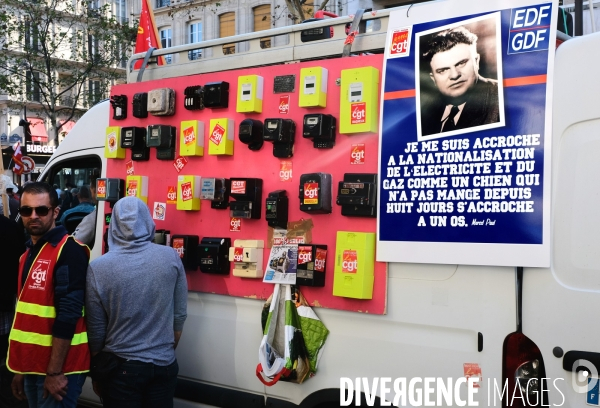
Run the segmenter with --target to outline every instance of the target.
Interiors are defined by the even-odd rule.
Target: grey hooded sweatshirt
[[[91,352],[110,351],[122,358],[152,363],[162,367],[175,362],[174,331],[181,331],[187,316],[187,285],[185,273],[181,260],[173,248],[152,243],[155,227],[148,208],[139,198],[125,197],[117,202],[113,210],[108,236],[109,252],[91,262],[88,269],[87,282],[86,314],[89,345]]]

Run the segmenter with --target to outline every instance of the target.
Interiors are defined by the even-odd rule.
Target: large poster
[[[481,1],[477,0],[450,0],[417,5],[390,14],[383,81],[379,179],[380,183],[377,261],[522,266],[549,266],[551,99],[557,2],[538,2],[530,0]]]

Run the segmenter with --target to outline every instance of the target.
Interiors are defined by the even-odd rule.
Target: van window
[[[84,185],[89,186],[93,175],[99,176],[101,169],[101,159],[97,156],[88,156],[84,157],[79,157],[75,159],[66,159],[55,164],[44,178],[44,181],[51,185],[57,185],[59,189],[63,191],[67,189],[78,188]]]
[[[64,226],[67,230],[69,234],[73,233],[81,221],[89,212],[89,205],[87,208],[77,207],[79,203],[78,190],[85,186],[89,188],[93,177],[99,177],[101,173],[101,159],[97,156],[86,156],[70,159],[65,159],[55,164],[51,167],[50,171],[45,174],[43,181],[61,190],[61,194],[59,200],[61,208],[57,220],[60,220],[64,212],[70,209],[77,208],[81,208],[81,212],[77,209],[72,211],[64,219]],[[92,235],[86,243],[92,249],[96,237]],[[95,198],[92,192],[92,198]]]

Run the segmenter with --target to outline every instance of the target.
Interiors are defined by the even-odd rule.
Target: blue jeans
[[[45,375],[33,375],[29,374],[24,376],[24,390],[27,397],[30,408],[76,408],[78,399],[82,391],[82,387],[86,378],[86,374],[72,374],[65,376],[68,380],[68,387],[66,396],[64,396],[62,401],[58,401],[50,395],[43,399]]]
[[[160,366],[133,360],[129,360],[122,363],[116,372],[102,387],[102,400],[104,408],[173,408],[173,401],[179,368],[176,360],[168,366]]]

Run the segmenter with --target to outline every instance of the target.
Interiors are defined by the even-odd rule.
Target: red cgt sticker
[[[241,231],[241,219],[233,217],[230,220],[230,232],[237,232]]]
[[[191,182],[186,182],[181,184],[181,193],[182,199],[183,201],[187,201],[192,199],[192,187]]]
[[[217,123],[213,129],[213,130],[209,139],[211,142],[218,146],[221,143],[225,133],[225,129],[220,125]]]
[[[342,272],[347,273],[357,273],[357,252],[354,250],[344,250],[343,255]]]

